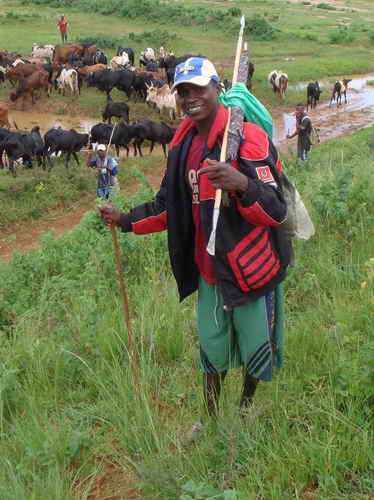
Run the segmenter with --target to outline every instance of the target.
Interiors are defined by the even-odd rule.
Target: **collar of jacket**
[[[207,144],[208,151],[212,149],[219,138],[222,139],[228,118],[228,110],[221,104],[219,104],[216,116],[213,124],[209,132]],[[192,129],[196,128],[195,123],[189,116],[182,121],[177,130],[172,141],[169,146],[169,150],[180,143]]]

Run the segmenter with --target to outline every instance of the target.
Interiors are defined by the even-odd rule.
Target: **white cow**
[[[128,54],[124,51],[121,56],[115,56],[111,59],[110,63],[110,67],[112,70],[121,69],[122,69],[129,65],[130,63]]]
[[[152,62],[156,62],[156,58],[154,49],[152,48],[146,48],[145,50],[141,52],[139,61],[140,65],[146,66],[148,63]]]
[[[60,91],[61,89],[64,96],[66,87],[70,90],[73,95],[80,94],[80,91],[78,81],[78,74],[76,70],[63,68],[60,74],[56,79],[58,88]]]
[[[32,57],[45,58],[49,58],[51,61],[53,58],[55,48],[55,46],[51,44],[42,45],[36,44],[38,43],[33,43],[32,48]]]
[[[163,87],[159,88],[154,87],[153,85],[147,86],[147,95],[146,102],[155,104],[160,113],[165,109],[169,112],[170,119],[175,120],[177,113],[176,92],[171,92],[169,87],[166,83]]]

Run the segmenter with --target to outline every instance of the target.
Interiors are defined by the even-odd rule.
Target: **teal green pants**
[[[249,302],[227,311],[223,307],[223,299],[218,286],[209,285],[200,276],[197,309],[201,362],[203,370],[207,373],[220,373],[232,368],[244,367],[254,377],[260,380],[269,381],[272,377],[272,369],[274,364],[280,366],[282,354],[281,346],[283,338],[283,327],[279,324],[283,317],[283,308],[279,307],[283,295],[281,289],[253,302]]]

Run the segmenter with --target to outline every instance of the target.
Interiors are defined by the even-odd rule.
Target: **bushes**
[[[372,32],[368,32],[370,33],[368,34],[370,43],[374,44],[374,31],[370,31]]]
[[[245,30],[248,35],[253,39],[262,40],[270,40],[275,38],[276,30],[265,18],[259,15],[255,15],[250,19],[247,22]]]
[[[130,40],[134,42],[139,44],[144,43],[151,45],[158,46],[169,46],[171,41],[175,41],[177,37],[176,33],[172,33],[165,30],[156,29],[151,31],[146,31],[139,33],[130,32],[128,36]]]
[[[341,26],[336,30],[332,31],[329,35],[329,39],[330,43],[335,44],[341,44],[348,43],[352,42],[355,38],[355,37],[351,30],[346,26]]]
[[[327,10],[329,10],[334,11],[338,9],[333,5],[329,4],[322,2],[324,3],[318,3],[316,7],[320,9]]]
[[[84,44],[92,44],[103,49],[106,48],[115,48],[121,45],[121,39],[110,35],[98,34],[86,37],[76,37],[76,42]]]

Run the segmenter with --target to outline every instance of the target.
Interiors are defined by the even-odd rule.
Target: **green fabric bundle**
[[[243,112],[246,121],[256,124],[262,128],[272,140],[273,130],[273,124],[271,115],[265,107],[247,88],[244,83],[235,83],[232,88],[225,93],[222,93],[219,97],[219,101],[226,107],[239,107]]]

